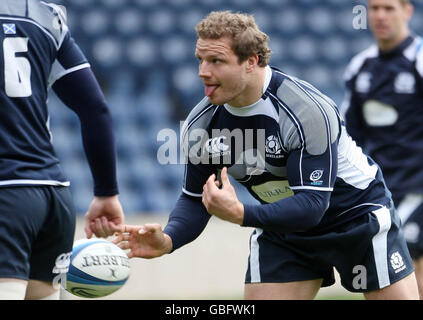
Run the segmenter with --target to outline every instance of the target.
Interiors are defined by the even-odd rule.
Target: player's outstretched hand
[[[94,197],[85,216],[85,232],[88,239],[89,239],[94,235],[98,237],[106,238],[113,235],[117,231],[121,230],[121,226],[124,222],[124,215],[122,207],[117,195],[112,196]]]
[[[225,166],[221,172],[222,189],[219,189],[219,184],[214,174],[210,176],[205,185],[203,186],[202,201],[209,214],[214,215],[224,220],[241,225],[243,223],[244,215],[244,206],[238,199],[234,188],[231,184],[227,173],[227,169]]]
[[[116,237],[111,241],[124,250],[130,250],[126,255],[130,258],[136,257],[143,258],[149,258],[147,259],[158,257],[170,252],[172,249],[172,240],[168,235],[162,232],[161,224],[146,224],[142,226],[121,225],[121,231],[116,233]]]

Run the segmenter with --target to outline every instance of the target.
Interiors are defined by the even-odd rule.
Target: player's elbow
[[[309,212],[308,212],[302,223],[301,228],[303,232],[314,228],[318,226],[323,218],[324,212],[323,212],[319,210],[314,210]]]
[[[325,213],[329,206],[330,193],[323,192],[313,192],[307,194],[308,207],[303,213],[304,217],[301,219],[302,223],[301,227],[302,231],[306,231],[318,226],[320,223]]]

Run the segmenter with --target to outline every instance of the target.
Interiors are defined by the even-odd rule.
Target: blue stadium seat
[[[290,1],[288,0],[262,0],[262,5],[268,10],[273,10],[289,5]],[[273,12],[271,11],[270,11],[268,12]]]
[[[224,5],[223,4],[227,1],[223,0],[198,0],[198,4],[202,6],[202,7],[207,10],[211,7]]]
[[[278,62],[286,58],[287,54],[288,40],[287,42],[285,38],[281,37],[276,33],[275,34],[271,33],[270,36],[269,47],[271,50],[271,63],[278,67],[278,64],[274,64],[273,62]]]
[[[261,7],[257,7],[257,8],[252,9],[249,13],[254,15],[255,20],[260,29],[264,32],[268,34],[272,31],[273,27],[273,21],[271,11],[265,10],[265,9]]]
[[[176,21],[178,29],[187,36],[195,39],[195,32],[194,28],[198,23],[207,13],[207,9],[205,8],[198,7],[195,7],[188,9],[185,11],[180,13],[177,17],[177,21]],[[201,0],[204,1],[206,0]]]
[[[135,37],[140,34],[145,26],[145,17],[142,12],[142,11],[137,9],[133,7],[126,6],[120,11],[115,14],[114,19],[114,28],[119,35],[125,38]]]
[[[163,39],[160,44],[160,48],[161,54],[163,61],[171,66],[176,66],[194,60],[194,55],[195,39],[192,37],[186,37],[181,34],[171,33],[168,38]]]
[[[153,213],[162,214],[169,214],[173,208],[177,200],[181,193],[181,190],[173,189],[161,184],[152,181],[149,187],[145,192],[145,198],[144,198],[146,202],[148,207],[150,207]]]
[[[411,30],[420,34],[421,36],[421,30],[423,30],[423,3],[418,3],[420,4],[415,3],[415,9],[412,20],[411,19],[410,26]]]
[[[189,7],[195,6],[196,5],[196,1],[194,0],[166,0],[165,3],[166,5],[172,9],[172,11],[177,10],[177,11],[184,10]]]
[[[133,0],[134,3],[142,9],[149,9],[154,8],[156,9],[160,7],[159,1],[157,0]]]
[[[282,35],[287,35],[295,37],[295,36],[300,34],[303,27],[303,19],[302,14],[297,8],[293,7],[286,8],[275,11],[273,16],[274,30],[278,32]]]
[[[158,54],[159,54],[156,41],[149,36],[144,36],[140,35],[129,42],[126,46],[126,56],[131,67],[135,70],[149,70],[153,69],[157,66],[158,60]]]
[[[117,69],[124,63],[123,55],[124,49],[122,41],[119,37],[107,36],[100,39],[94,42],[92,49],[92,53],[97,65],[106,70],[112,69],[110,75],[114,74]]]
[[[150,33],[157,37],[164,36],[172,32],[174,27],[176,18],[175,14],[171,11],[167,9],[163,9],[159,10],[153,11],[147,16],[147,23],[148,29]]]
[[[79,23],[83,33],[87,37],[95,38],[102,35],[106,35],[109,30],[112,13],[105,9],[100,7],[101,8],[96,8],[82,12],[79,18]]]
[[[108,9],[113,10],[124,7],[124,6],[128,4],[130,2],[127,0],[98,0],[99,4],[100,5],[105,7]]]
[[[325,4],[321,2],[323,1],[309,0],[297,0],[296,2],[298,3],[295,5],[304,10],[308,10],[314,7],[316,7],[324,5]]]
[[[65,5],[68,10],[80,10],[84,9],[85,10],[95,5],[97,1],[95,0],[73,0],[70,2],[71,1],[61,0],[55,0],[54,3]]]
[[[187,65],[182,65],[176,69],[172,76],[172,84],[179,98],[181,99],[182,107],[188,109],[186,110],[191,110],[204,96],[203,86],[201,80],[198,76],[198,67],[190,64],[185,64]]]
[[[306,25],[308,27],[308,31],[316,37],[323,37],[328,38],[334,29],[334,23],[333,19],[334,13],[326,7],[322,6],[309,10],[305,15],[305,19]]]
[[[290,58],[298,64],[303,66],[306,64],[311,64],[318,59],[319,51],[314,37],[310,34],[306,34],[293,38],[288,44],[288,50]]]
[[[227,2],[239,9],[244,9],[244,10],[249,8],[253,8],[257,3],[257,1],[255,0],[228,0]]]
[[[320,42],[319,47],[320,56],[327,65],[328,68],[331,69],[337,65],[343,65],[345,66],[348,62],[348,40],[347,40],[336,35],[333,35],[324,39]]]
[[[317,64],[311,66],[304,71],[303,75],[303,79],[309,82],[318,89],[322,91],[325,91],[329,89],[329,88],[332,84],[332,80],[331,76],[330,71],[327,66],[321,64]]]

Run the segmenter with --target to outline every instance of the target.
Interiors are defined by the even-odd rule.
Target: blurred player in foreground
[[[199,61],[199,76],[204,84],[206,97],[192,110],[185,123],[182,134],[188,157],[182,194],[176,204],[163,231],[158,223],[141,226],[124,225],[114,240],[122,249],[129,249],[128,257],[152,258],[170,253],[198,237],[205,227],[211,215],[236,224],[255,228],[250,239],[250,253],[245,282],[245,299],[313,299],[320,288],[334,283],[333,266],[339,271],[344,288],[354,292],[364,292],[367,299],[418,299],[418,292],[411,258],[399,226],[399,220],[391,204],[391,198],[378,167],[366,157],[347,134],[333,102],[310,84],[268,66],[270,51],[267,46],[268,36],[259,30],[252,16],[225,12],[213,12],[197,25],[196,55]],[[242,183],[261,204],[244,206],[238,199],[228,175]],[[357,282],[357,266],[365,268],[366,276]]]
[[[342,107],[349,133],[366,152],[380,165],[388,187],[392,193],[395,206],[403,224],[404,234],[414,263],[421,299],[423,296],[423,161],[423,39],[410,33],[408,24],[413,12],[413,5],[407,0],[368,0],[369,20],[372,32],[377,43],[354,57],[346,70],[347,99]]]
[[[115,147],[110,114],[101,90],[83,54],[68,32],[63,11],[60,7],[35,0],[1,0],[0,7],[1,32],[0,79],[0,287],[0,299],[59,299],[59,292],[52,281],[67,269],[74,239],[75,223],[75,212],[69,188],[70,183],[64,176],[52,145],[49,127],[49,116],[46,103],[50,85],[64,103],[78,115],[81,123],[83,144],[94,180],[94,198],[86,215],[86,235],[109,236],[107,226],[123,223],[123,212],[119,201],[115,170]],[[100,231],[96,227],[101,222],[102,227]]]

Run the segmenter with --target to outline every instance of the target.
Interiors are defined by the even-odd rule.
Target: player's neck
[[[401,35],[394,39],[384,40],[379,40],[377,41],[380,51],[385,52],[389,52],[393,50],[399,46],[405,39],[407,39],[410,34],[410,33],[407,29],[406,31],[401,34]]]
[[[231,107],[243,107],[250,106],[256,103],[262,97],[263,93],[263,88],[265,80],[265,76],[266,72],[264,67],[258,67],[253,74],[250,75],[251,80],[244,90],[242,94],[237,97],[236,101],[227,102]]]

